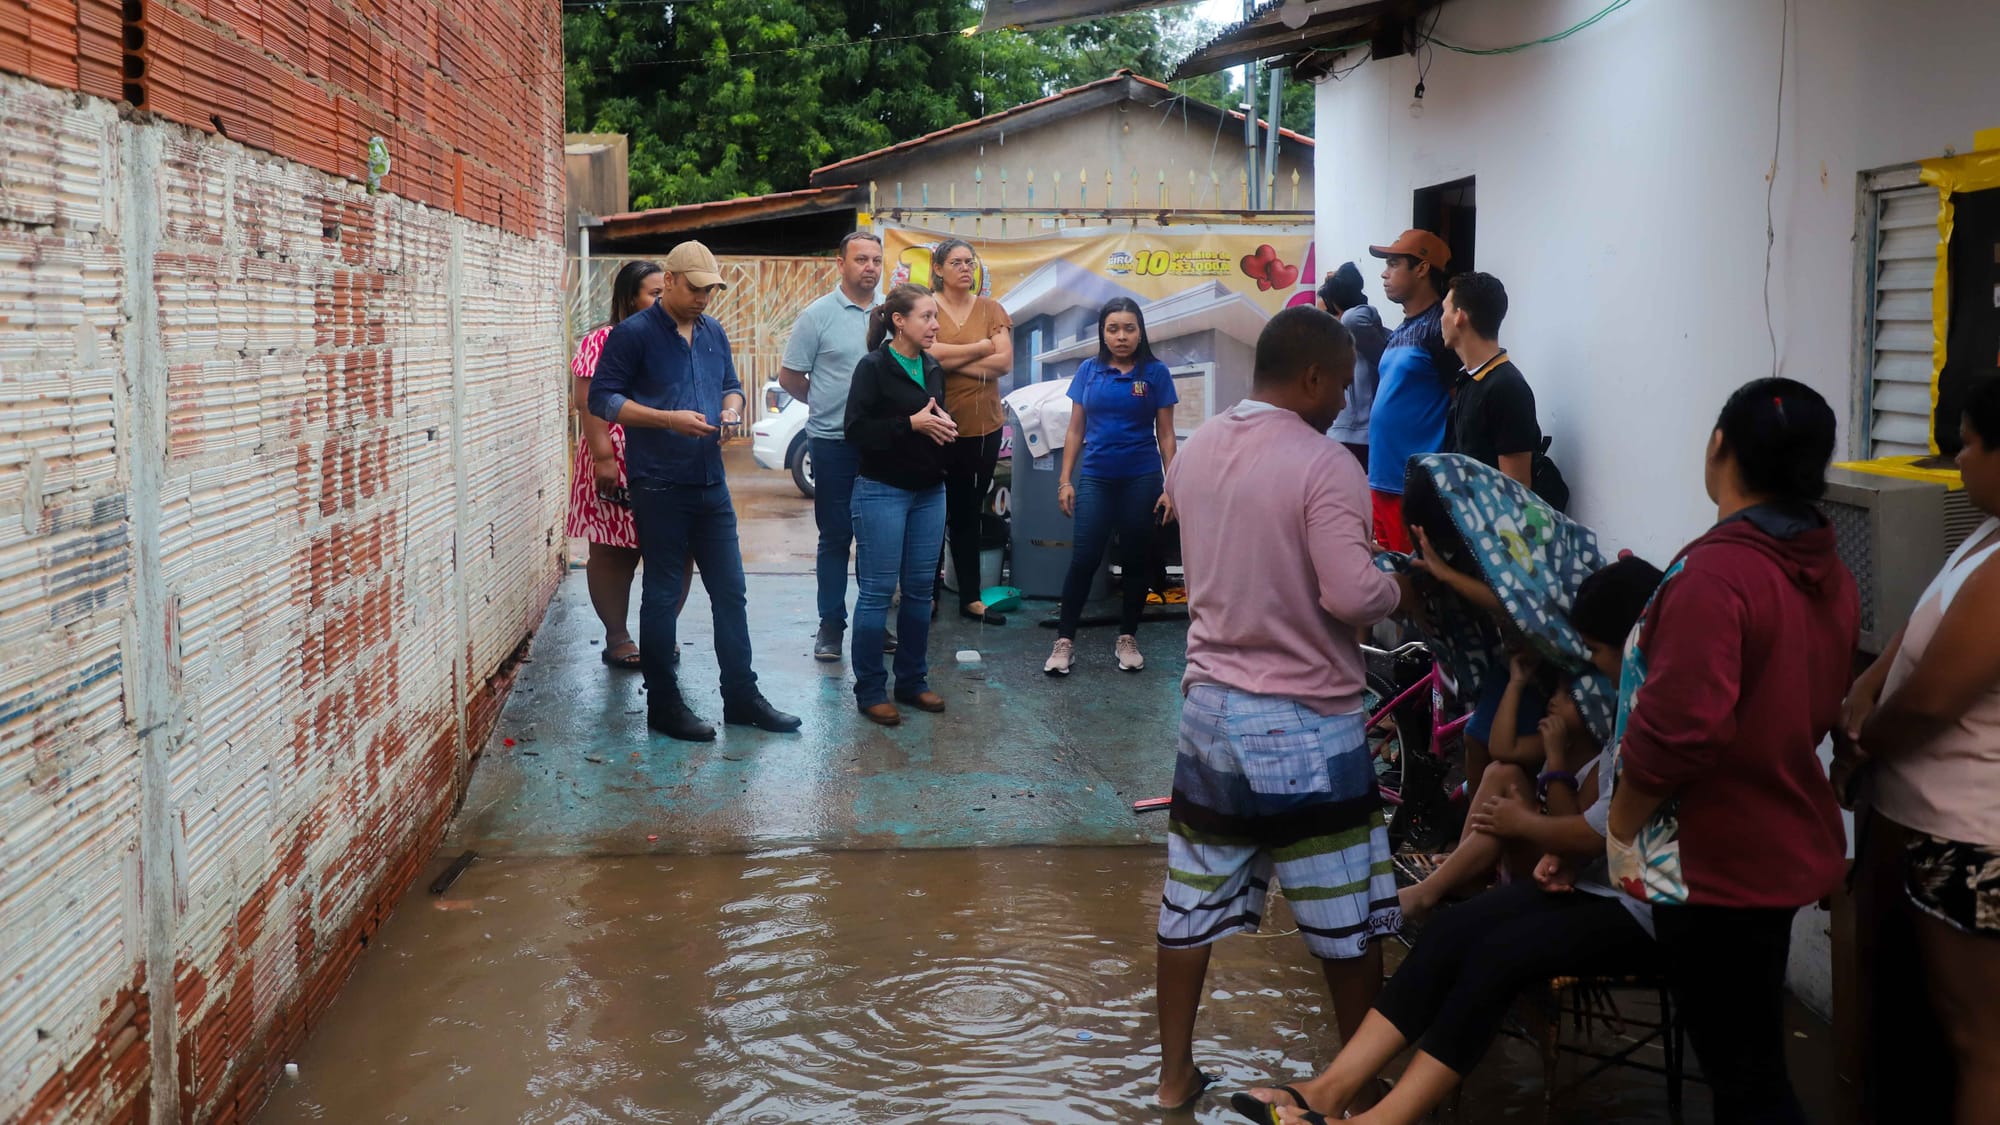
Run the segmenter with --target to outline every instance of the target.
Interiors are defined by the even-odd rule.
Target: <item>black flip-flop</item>
[[[1238,1092],[1232,1095],[1230,1102],[1231,1107],[1242,1116],[1261,1125],[1280,1125],[1281,1121],[1277,1106],[1259,1100],[1246,1092]],[[1302,1110],[1309,1125],[1327,1125],[1329,1119],[1323,1114],[1311,1109],[1307,1102],[1297,1090],[1288,1085],[1277,1085],[1269,1088],[1282,1091],[1293,1099],[1297,1108]]]
[[[1161,1107],[1164,1112],[1182,1112],[1190,1110],[1201,1100],[1207,1090],[1216,1080],[1214,1076],[1197,1069],[1198,1083],[1193,1093],[1181,1103],[1170,1107]]]
[[[642,666],[640,653],[635,643],[631,652],[623,656],[614,656],[612,649],[619,646],[607,646],[601,654],[601,662],[611,668],[623,670],[640,670]]]

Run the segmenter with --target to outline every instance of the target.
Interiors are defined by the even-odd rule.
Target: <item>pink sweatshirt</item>
[[[1166,484],[1180,523],[1191,619],[1183,691],[1201,683],[1293,700],[1327,716],[1361,709],[1365,678],[1354,627],[1380,622],[1397,607],[1400,592],[1393,578],[1373,567],[1367,478],[1352,453],[1315,430],[1295,413],[1248,399],[1202,425],[1187,441],[1167,473]]]

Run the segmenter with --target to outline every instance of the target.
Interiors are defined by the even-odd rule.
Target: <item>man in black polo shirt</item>
[[[1443,300],[1441,330],[1445,344],[1456,354],[1464,367],[1458,377],[1450,431],[1450,449],[1494,467],[1526,487],[1532,488],[1533,461],[1542,444],[1533,392],[1497,340],[1509,304],[1502,282],[1487,273],[1467,272],[1452,277]]]

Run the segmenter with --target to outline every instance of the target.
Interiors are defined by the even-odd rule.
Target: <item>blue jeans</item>
[[[630,485],[637,535],[643,562],[639,639],[644,679],[653,705],[661,705],[678,687],[672,659],[677,637],[677,612],[687,561],[692,557],[712,605],[715,648],[721,668],[721,689],[725,701],[739,701],[755,695],[756,686],[747,616],[746,582],[737,534],[737,521],[727,485],[679,485],[653,478],[633,478]]]
[[[822,623],[831,622],[846,626],[846,594],[850,552],[854,539],[852,500],[859,464],[859,449],[845,440],[809,437],[815,492],[815,515],[819,535],[816,568],[819,618]]]
[[[1137,477],[1113,478],[1082,476],[1075,497],[1076,531],[1072,559],[1063,588],[1057,636],[1074,640],[1091,586],[1114,531],[1120,542],[1119,562],[1124,574],[1120,634],[1135,634],[1144,608],[1152,571],[1151,554],[1156,525],[1154,509],[1163,490],[1162,475],[1156,472]]]
[[[864,708],[888,701],[883,651],[888,611],[900,581],[903,592],[898,617],[899,646],[895,656],[896,696],[907,699],[928,690],[926,653],[934,580],[937,570],[945,524],[945,491],[941,484],[918,492],[908,491],[863,477],[855,482],[852,505],[858,593],[855,611],[850,662],[854,673],[857,704]]]

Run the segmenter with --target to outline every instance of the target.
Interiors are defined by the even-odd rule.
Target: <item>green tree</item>
[[[1151,12],[1025,34],[1007,31],[959,35],[980,18],[974,0],[702,0],[690,4],[645,0],[565,0],[566,116],[570,131],[625,133],[631,138],[632,205],[638,209],[803,188],[812,169],[1128,69],[1163,76],[1201,28],[1183,19]],[[1183,92],[1212,101],[1227,93],[1226,80],[1203,78]],[[1311,90],[1301,86],[1303,112],[1309,124]]]

